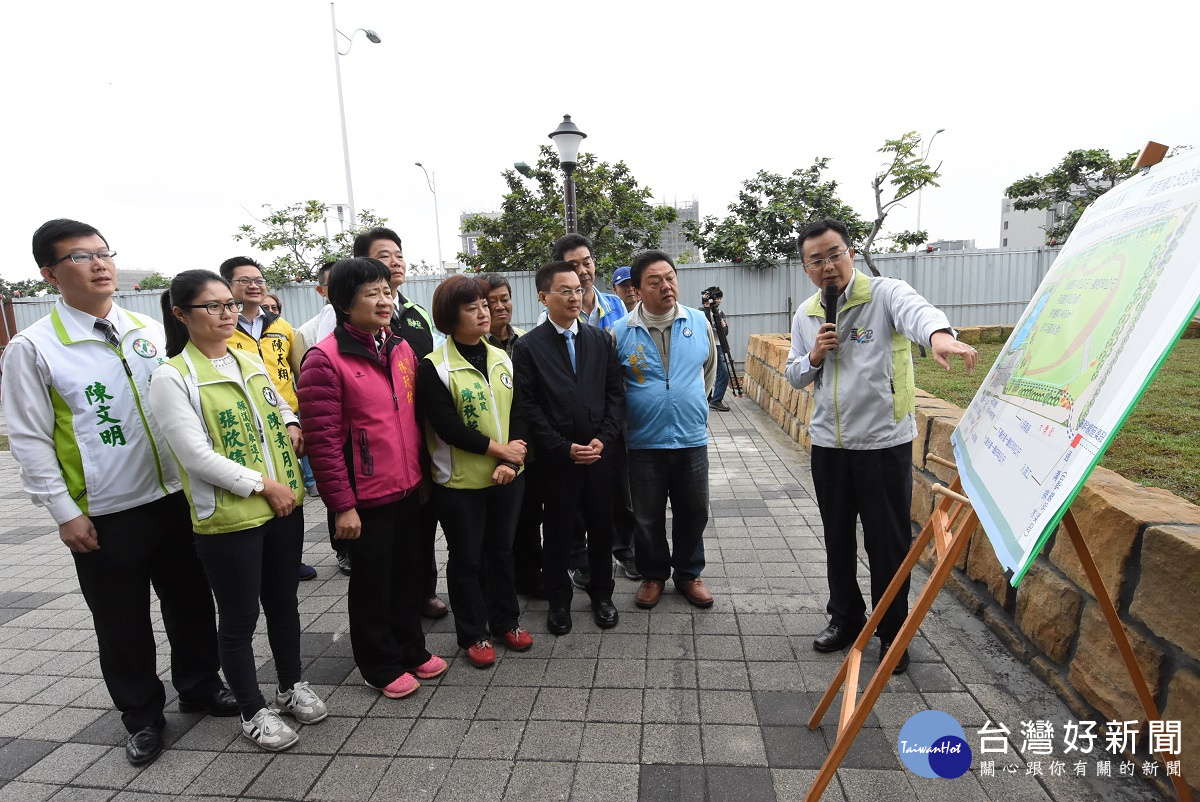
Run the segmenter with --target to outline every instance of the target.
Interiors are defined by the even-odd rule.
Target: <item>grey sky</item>
[[[1015,178],[1052,167],[1067,150],[1082,146],[1135,151],[1147,140],[1200,144],[1193,61],[1184,40],[1200,16],[1194,3],[1170,0],[1153,8],[1161,15],[1142,24],[1134,7],[1108,2],[911,3],[710,3],[608,2],[600,4],[443,2],[421,3],[345,0],[336,6],[341,30],[377,29],[384,43],[373,46],[360,33],[342,64],[356,203],[386,216],[403,237],[409,261],[437,259],[432,198],[415,160],[436,172],[444,257],[454,258],[459,211],[497,208],[504,188],[499,173],[516,161],[530,161],[565,112],[589,135],[583,146],[607,161],[624,160],[661,201],[698,199],[704,214],[722,214],[741,184],[760,168],[785,173],[826,155],[845,199],[867,217],[873,205],[868,183],[883,159],[876,148],[904,131],[946,129],[934,145],[933,159],[944,160],[942,187],[924,193],[922,221],[934,238],[974,238],[982,248],[998,245],[1000,193]],[[5,121],[0,167],[0,274],[12,279],[35,276],[28,238],[49,217],[71,216],[97,225],[119,253],[119,267],[167,271],[215,265],[247,248],[230,235],[265,203],[281,205],[304,199],[346,201],[328,6],[320,0],[219,0],[186,4],[130,1],[16,3],[5,7],[6,46],[0,50]],[[888,220],[891,231],[915,226],[915,201]]]

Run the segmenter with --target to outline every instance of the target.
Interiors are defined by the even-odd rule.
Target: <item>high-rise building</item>
[[[477,240],[481,233],[477,230],[467,231],[464,224],[467,219],[476,216],[482,216],[491,219],[498,219],[502,214],[497,211],[465,211],[460,213],[460,237],[462,248],[462,252],[470,258],[478,254]]]
[[[676,221],[665,226],[661,233],[659,249],[663,251],[676,261],[682,260],[693,263],[701,261],[700,248],[685,236],[681,223],[687,220],[699,222],[699,210],[698,201],[692,200],[681,204],[677,202],[673,205],[677,213]]]

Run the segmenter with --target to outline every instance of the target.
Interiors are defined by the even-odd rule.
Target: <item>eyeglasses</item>
[[[182,308],[195,309],[205,309],[211,316],[221,316],[224,311],[235,313],[242,311],[243,303],[239,301],[232,301],[227,303],[211,302],[204,304],[198,304],[188,305]]]
[[[281,308],[277,305],[271,304],[262,304],[261,308],[266,311],[273,314],[279,314]]]
[[[112,262],[117,252],[110,250],[105,251],[72,253],[60,258],[47,266],[54,266],[68,260],[75,264],[79,265],[88,264],[95,258],[105,263]]]
[[[551,291],[551,294],[557,294],[566,299],[568,299],[574,296],[581,297],[584,295],[584,288],[575,288],[573,289],[565,289],[557,291]]]
[[[827,258],[815,259],[806,263],[802,263],[804,268],[810,270],[822,269],[827,265],[832,265],[838,261],[843,257],[849,254],[850,249],[848,247],[846,250],[833,254]]]
[[[253,278],[241,277],[239,278],[233,279],[233,283],[237,283],[244,286],[253,285],[260,287],[265,287],[267,283],[264,278]]]

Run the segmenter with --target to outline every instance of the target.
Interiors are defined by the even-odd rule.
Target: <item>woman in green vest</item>
[[[217,274],[202,269],[180,272],[162,298],[168,362],[154,372],[150,393],[151,409],[178,464],[191,511],[196,551],[212,586],[219,614],[218,645],[221,665],[241,711],[242,734],[267,751],[283,751],[296,743],[299,735],[279,717],[283,712],[308,725],[328,716],[325,704],[301,677],[300,640],[297,589],[304,530],[301,503],[304,492],[296,455],[304,450],[297,417],[276,391],[257,354],[227,349],[226,341],[236,324],[240,304],[234,300],[229,284]],[[267,634],[279,679],[273,705],[269,708],[259,688],[252,640],[257,624],[260,601],[267,620]]]
[[[436,288],[431,305],[435,327],[448,337],[419,364],[417,379],[417,415],[425,421],[427,443],[431,455],[434,499],[449,551],[446,575],[459,645],[475,667],[486,668],[495,662],[492,637],[500,638],[510,650],[523,651],[532,647],[532,637],[519,626],[519,607],[514,583],[513,536],[522,501],[524,480],[520,470],[526,454],[522,420],[510,418],[513,391],[512,364],[505,352],[484,341],[490,330],[487,281],[458,274],[445,280]]]

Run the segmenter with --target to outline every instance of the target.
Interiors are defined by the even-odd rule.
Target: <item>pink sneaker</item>
[[[443,659],[436,655],[431,655],[430,659],[415,669],[416,676],[421,679],[431,679],[439,676],[447,670],[448,665]]]
[[[391,683],[384,687],[378,689],[387,697],[396,699],[405,697],[411,694],[420,688],[420,684],[412,674],[406,672]]]

